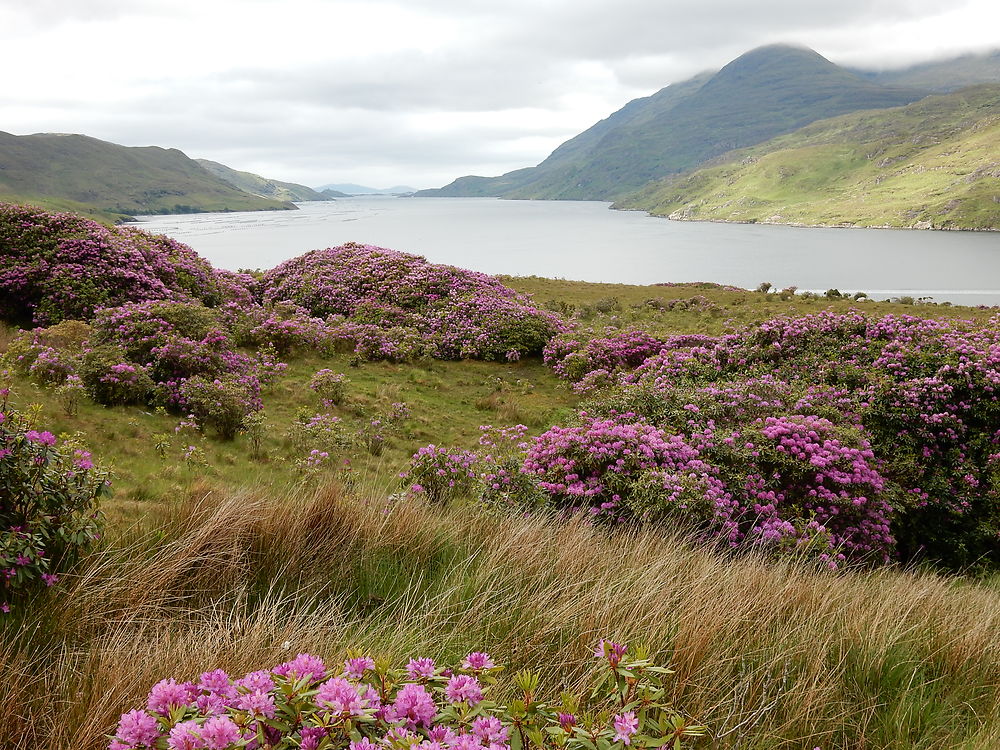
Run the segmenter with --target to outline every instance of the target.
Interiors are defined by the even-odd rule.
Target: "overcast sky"
[[[1000,46],[1000,4],[995,0],[373,0],[0,0],[0,130],[14,133],[77,132],[126,145],[161,145],[269,177],[310,184],[355,182],[378,187],[405,184],[420,188],[442,185],[464,174],[494,175],[538,163],[560,143],[632,100],[706,69],[716,69],[748,49],[773,41],[805,44],[838,63],[882,68]]]

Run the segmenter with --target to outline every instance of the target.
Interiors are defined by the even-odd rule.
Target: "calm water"
[[[492,273],[642,284],[661,282],[709,281],[753,288],[762,282],[815,290],[865,291],[877,298],[906,295],[964,304],[1000,304],[1000,233],[801,228],[776,226],[674,222],[640,213],[613,211],[601,202],[505,201],[495,199],[370,197],[301,204],[299,211],[237,213],[144,217],[137,225],[187,243],[220,268],[267,268],[309,250],[357,241],[425,255],[429,260]]]

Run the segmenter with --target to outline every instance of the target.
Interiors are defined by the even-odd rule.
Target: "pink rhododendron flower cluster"
[[[190,248],[167,237],[124,227],[110,227],[67,213],[52,213],[36,208],[0,203],[0,244],[5,250],[0,256],[0,318],[24,325],[48,325],[69,319],[87,320],[98,308],[149,300],[200,301],[210,305],[218,304],[234,285],[230,274],[219,274]]]
[[[338,319],[344,335],[355,340],[357,352],[366,358],[400,360],[424,353],[444,358],[470,358],[512,361],[526,354],[540,353],[548,340],[566,327],[554,314],[533,307],[528,300],[490,276],[449,266],[428,263],[424,258],[378,247],[353,243],[311,252],[285,262],[265,274],[261,281],[264,305],[288,301],[309,311],[312,315],[329,320],[332,335],[337,336]],[[390,336],[379,336],[380,331],[392,332]],[[350,326],[363,326],[352,332]]]
[[[997,536],[1000,531],[1000,486],[996,456],[1000,455],[1000,321],[929,320],[911,316],[868,317],[858,312],[839,314],[827,312],[803,317],[780,317],[718,337],[684,336],[663,339],[660,349],[639,364],[606,354],[648,340],[632,332],[584,341],[562,337],[551,340],[545,358],[556,371],[588,391],[604,388],[590,405],[591,416],[622,425],[640,420],[669,434],[683,436],[716,471],[667,480],[671,503],[684,496],[684,485],[721,481],[738,506],[733,525],[723,529],[733,541],[753,539],[795,549],[805,545],[818,549],[833,562],[846,557],[926,557],[954,567],[1000,565]],[[566,485],[572,493],[587,481],[594,490],[606,473],[577,475]],[[649,504],[652,480],[645,478],[643,496],[634,505]],[[603,505],[630,500],[592,493]],[[553,454],[552,477],[569,456]],[[558,428],[543,439],[546,446],[558,438],[567,428]],[[543,461],[543,474],[549,480],[549,465]],[[556,494],[567,492],[555,483]]]
[[[203,673],[197,680],[182,682],[166,678],[152,687],[144,709],[123,713],[108,750],[233,750],[241,748],[372,750],[409,747],[425,750],[510,750],[513,738],[522,744],[527,733],[543,732],[561,747],[572,738],[584,737],[619,750],[643,738],[660,743],[700,736],[706,728],[691,723],[658,698],[669,670],[654,665],[645,652],[613,644],[615,660],[604,660],[604,673],[589,692],[579,697],[563,692],[561,704],[549,704],[537,698],[538,677],[529,671],[519,673],[513,681],[524,708],[507,708],[488,697],[501,670],[487,652],[471,652],[456,669],[438,669],[429,657],[411,659],[406,669],[400,671],[367,656],[347,658],[343,672],[337,675],[318,657],[305,653],[268,671],[256,671],[236,680],[220,669]]]

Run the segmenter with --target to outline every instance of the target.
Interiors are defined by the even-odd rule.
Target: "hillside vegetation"
[[[993,750],[1000,742],[1000,458],[995,443],[1000,425],[1000,319],[995,310],[898,303],[701,283],[635,286],[489,276],[370,245],[351,244],[306,253],[265,272],[222,272],[170,238],[16,206],[0,206],[0,663],[0,747],[16,750],[242,750],[377,750],[773,750]],[[652,664],[666,664],[662,689],[635,688]],[[611,665],[614,672],[601,703],[590,690]],[[547,731],[522,730],[528,714],[548,716]],[[502,673],[466,664],[504,664]]]
[[[616,203],[616,208],[639,209],[674,219],[842,225],[979,229],[1000,227],[1000,86],[988,85],[933,97],[900,108],[855,113],[811,124],[795,132],[721,158],[722,163],[654,183]]]
[[[823,118],[857,110],[895,106],[917,100],[924,94],[919,89],[888,86],[864,79],[828,61],[812,50],[775,44],[750,51],[715,73],[706,73],[664,89],[650,97],[634,101],[559,148],[538,166],[516,171],[496,178],[464,177],[441,189],[417,192],[418,196],[494,196],[515,198],[609,200],[639,188],[654,179],[688,170],[731,149],[749,146]]]
[[[217,162],[205,159],[194,160],[208,171],[234,187],[243,191],[260,197],[284,202],[303,201],[325,201],[337,196],[328,196],[303,185],[270,179],[248,172],[235,170]]]
[[[223,211],[281,210],[295,208],[291,203],[249,194],[216,177],[178,150],[155,147],[125,147],[82,135],[44,134],[17,136],[0,132],[0,200],[35,204],[55,210],[79,210],[102,219],[123,220],[135,215]]]

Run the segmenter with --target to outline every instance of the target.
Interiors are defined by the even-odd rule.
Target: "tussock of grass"
[[[390,504],[378,493],[347,496],[335,488],[274,498],[253,490],[218,495],[201,487],[186,494],[169,517],[122,534],[80,568],[65,591],[36,603],[29,616],[7,623],[0,645],[0,748],[98,748],[122,711],[143,704],[148,687],[165,676],[189,679],[216,666],[237,673],[271,666],[302,650],[334,660],[354,646],[400,660],[418,653],[450,659],[482,647],[514,669],[536,666],[550,695],[581,678],[578,665],[597,636],[644,640],[676,670],[672,697],[680,707],[711,727],[718,748],[991,748],[1000,741],[1000,591],[926,574],[884,570],[836,575],[750,556],[730,560],[656,532],[624,531],[610,535],[584,525],[534,517],[499,517],[463,507],[437,508],[411,500]]]

